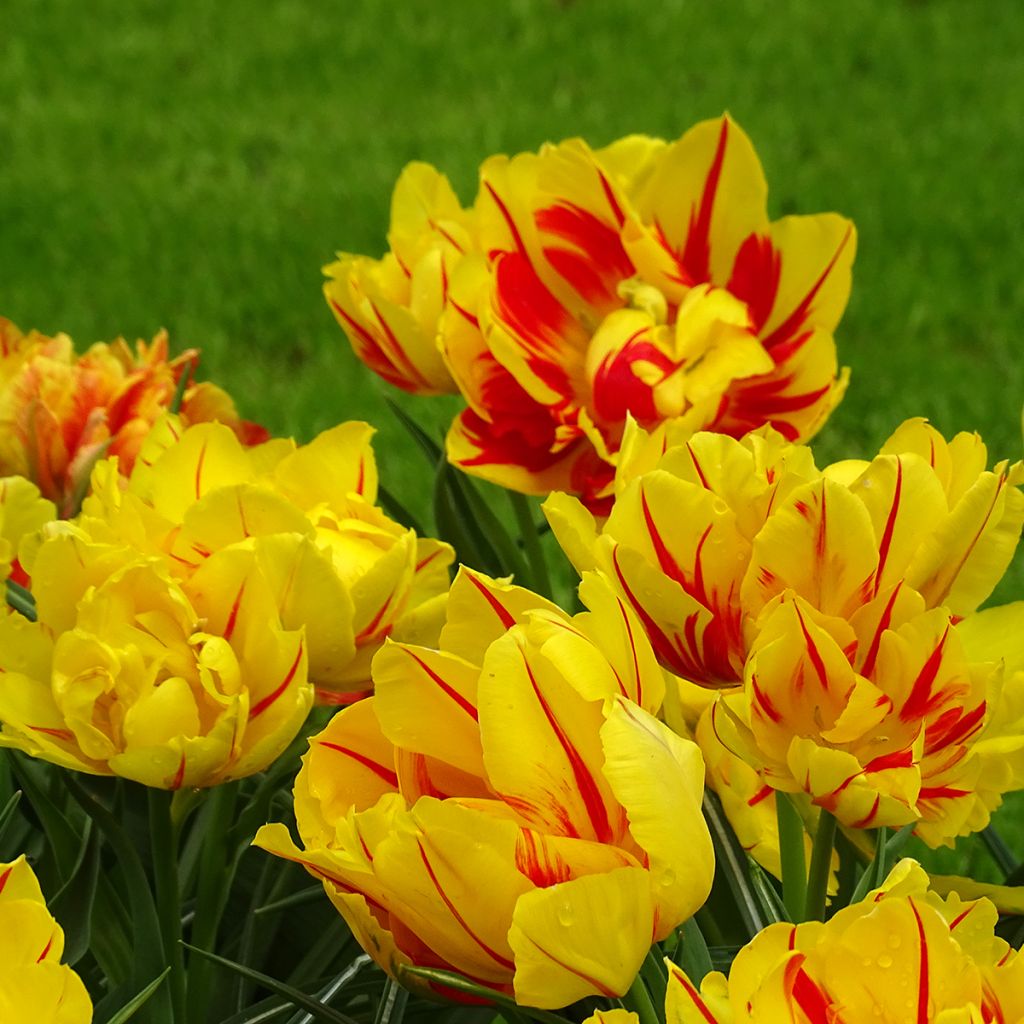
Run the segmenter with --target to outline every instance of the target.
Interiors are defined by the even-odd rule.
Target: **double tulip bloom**
[[[972,614],[991,592],[1014,553],[1024,520],[1021,465],[986,467],[987,454],[978,437],[961,434],[948,443],[922,420],[904,423],[871,462],[843,462],[818,472],[809,451],[762,430],[739,441],[705,432],[664,450],[639,434],[632,439],[613,513],[601,527],[575,499],[556,495],[545,506],[557,536],[579,570],[601,569],[641,619],[663,664],[691,684],[719,691],[698,731],[711,763],[723,775],[743,780],[751,810],[769,793],[728,761],[740,754],[771,788],[805,793],[847,825],[864,828],[918,822],[918,833],[933,844],[983,827],[1002,794],[1023,782],[1020,676],[999,662],[1012,653],[1005,640],[1024,625],[1022,606]]]
[[[390,633],[435,639],[443,618],[450,548],[392,524],[373,503],[377,483],[368,426],[343,424],[303,447],[282,440],[247,449],[225,425],[203,424],[186,429],[170,416],[156,423],[126,484],[114,459],[98,462],[81,516],[23,539],[18,552],[36,603],[38,622],[13,613],[1,621],[0,743],[79,771],[119,775],[159,788],[207,786],[262,770],[282,752],[301,726],[313,701],[315,683],[334,702],[368,686],[368,660]]]
[[[883,886],[860,902],[837,912],[827,923],[775,924],[762,931],[736,956],[727,979],[716,971],[706,977],[699,989],[678,968],[670,967],[666,1014],[669,1024],[752,1024],[761,1020],[781,1024],[876,1021],[880,1024],[905,1024],[909,1022],[1009,1022],[1024,1019],[1024,960],[1003,940],[994,935],[998,912],[988,899],[965,901],[954,895],[943,899],[928,890],[928,876],[915,862],[905,860],[895,867]],[[604,1017],[606,1024],[628,1024],[629,1015]]]
[[[710,839],[700,813],[704,770],[699,751],[652,716],[664,694],[664,677],[633,613],[596,578],[585,580],[580,592],[591,610],[571,618],[531,592],[462,569],[453,586],[439,648],[389,642],[373,660],[375,696],[337,713],[323,732],[313,738],[294,788],[300,849],[280,823],[263,827],[255,843],[303,865],[319,881],[366,951],[391,974],[415,985],[409,965],[444,967],[532,1006],[560,1007],[588,995],[620,996],[630,986],[652,942],[664,938],[699,908],[709,891],[714,866]]]
[[[31,1021],[35,1024],[88,1024],[92,1019],[92,1003],[82,981],[72,969],[60,963],[64,948],[64,933],[47,909],[38,881],[22,855],[11,863],[0,863],[0,1020],[7,1022]]]
[[[182,374],[189,372],[199,355],[193,348],[169,360],[167,332],[160,331],[150,344],[138,340],[134,353],[124,340],[95,344],[79,356],[68,335],[45,336],[33,330],[24,336],[12,322],[0,318],[0,474],[19,474],[36,482],[45,497],[57,503],[63,515],[73,514],[86,489],[93,464],[103,455],[117,456],[123,473],[129,473],[142,443],[156,419],[169,407]],[[264,441],[268,434],[261,427],[239,419],[231,398],[215,385],[205,382],[187,386],[181,400],[181,419],[186,423],[217,421],[227,424],[248,444]]]
[[[541,494],[557,489],[580,495],[589,506],[606,511],[628,419],[650,428],[670,422],[691,431],[704,427],[737,436],[768,422],[792,440],[810,437],[844,393],[832,335],[847,302],[856,237],[851,223],[833,214],[768,220],[763,170],[747,137],[729,117],[699,124],[674,143],[632,135],[597,151],[578,138],[512,158],[494,157],[483,164],[474,208],[463,210],[444,178],[423,164],[408,167],[395,189],[389,252],[380,262],[348,254],[327,268],[326,296],[359,357],[389,381],[417,394],[457,389],[468,403],[448,434],[448,459],[465,470],[515,490]]]

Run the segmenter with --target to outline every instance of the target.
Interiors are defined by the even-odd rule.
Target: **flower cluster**
[[[448,458],[460,468],[513,489],[536,495],[559,489],[581,495],[590,506],[606,510],[624,431],[630,417],[649,429],[665,423],[738,435],[767,422],[793,441],[814,434],[844,393],[846,378],[838,373],[833,333],[847,302],[856,237],[851,223],[834,214],[767,219],[765,180],[756,154],[743,132],[728,116],[696,125],[675,143],[631,135],[597,151],[578,138],[510,158],[497,156],[483,162],[475,206],[463,210],[444,177],[427,165],[410,165],[399,180],[393,197],[389,252],[381,261],[347,254],[327,268],[326,297],[360,358],[389,382],[416,393],[459,390],[468,405],[448,432]]]
[[[61,964],[64,947],[64,933],[47,909],[38,881],[23,855],[11,863],[0,863],[0,935],[2,939],[2,954],[0,958],[0,1020],[11,1022],[31,1021],[35,1024],[88,1024],[92,1019],[92,1003],[80,977],[68,966]]]
[[[1,742],[77,770],[128,777],[160,788],[206,786],[261,770],[279,755],[305,720],[316,684],[330,701],[367,686],[369,658],[389,634],[435,638],[442,619],[451,549],[393,524],[374,504],[377,482],[368,426],[358,423],[342,424],[302,448],[284,439],[248,448],[223,424],[187,427],[167,416],[150,431],[128,481],[122,482],[116,458],[97,462],[81,516],[21,542],[21,556],[36,603],[38,622],[11,615],[0,624],[4,685],[0,693]]]
[[[1024,784],[1024,742],[1016,673],[1004,674],[999,657],[1008,655],[1006,630],[1024,614],[1018,607],[1004,610],[994,629],[990,612],[974,614],[1009,564],[1024,524],[1024,466],[1001,463],[988,470],[986,449],[976,435],[961,434],[949,442],[921,419],[902,425],[870,463],[852,460],[817,470],[811,452],[764,428],[739,440],[703,432],[678,443],[633,432],[613,512],[600,527],[577,499],[557,494],[545,506],[554,530],[578,570],[602,570],[641,619],[663,664],[690,683],[722,692],[712,703],[683,685],[683,700],[704,714],[696,730],[714,771],[729,777],[726,805],[753,816],[764,786],[805,793],[848,825],[861,828],[919,822],[918,833],[934,844],[983,827],[1004,791]],[[729,767],[735,754],[758,771],[759,786],[742,766]]]
[[[498,991],[511,991],[524,1006],[560,1007],[588,995],[618,996],[627,990],[652,942],[664,938],[703,903],[710,888],[713,864],[710,837],[699,813],[704,769],[697,746],[675,735],[651,714],[661,703],[665,680],[634,614],[596,578],[585,580],[580,592],[591,610],[571,618],[535,594],[462,568],[453,586],[439,648],[388,643],[373,660],[375,697],[340,712],[312,742],[295,786],[296,814],[304,849],[296,848],[283,825],[265,826],[256,844],[301,863],[318,879],[367,952],[395,976],[409,965],[449,967]]]
[[[45,497],[57,503],[64,515],[74,512],[85,490],[93,464],[102,455],[118,456],[123,473],[130,471],[140,447],[152,424],[170,405],[183,374],[189,374],[199,357],[193,348],[169,360],[167,332],[160,331],[150,344],[137,340],[134,353],[124,339],[92,345],[84,354],[77,354],[70,338],[63,333],[51,338],[33,330],[24,335],[13,323],[0,317],[0,474],[25,476],[37,484]],[[269,436],[263,428],[238,418],[232,399],[218,386],[205,382],[189,384],[182,393],[180,413],[185,424],[216,420],[229,425],[245,443],[258,443]]]

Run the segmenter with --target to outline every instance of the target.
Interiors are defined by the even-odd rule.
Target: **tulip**
[[[35,1024],[88,1024],[92,1019],[92,1003],[80,978],[70,967],[60,963],[64,948],[64,933],[47,909],[38,881],[24,856],[19,856],[14,862],[0,864],[0,1019],[12,1022],[31,1021]]]
[[[23,539],[41,529],[55,518],[56,512],[53,503],[41,497],[39,489],[25,478],[18,476],[0,478],[0,580],[11,576],[19,583],[27,582],[18,558],[20,545]]]
[[[212,554],[188,582],[175,581],[158,558],[141,556],[127,547],[94,543],[70,529],[43,542],[34,560],[38,622],[12,615],[0,620],[0,723],[0,744],[77,771],[125,777],[154,788],[173,789],[210,786],[262,770],[280,755],[304,722],[313,699],[303,630],[282,628],[270,577],[262,568],[277,552],[233,548]]]
[[[448,284],[463,255],[474,250],[472,215],[462,209],[447,180],[428,164],[412,163],[404,169],[395,187],[391,207],[390,251],[381,261],[342,252],[338,260],[323,269],[329,279],[324,285],[324,294],[338,322],[346,334],[357,357],[389,383],[415,394],[435,394],[456,390],[436,342],[438,320],[447,298]]]
[[[181,373],[189,373],[199,354],[192,348],[170,361],[166,331],[160,331],[149,345],[139,340],[133,353],[124,339],[92,345],[84,354],[78,355],[69,336],[62,334],[50,338],[33,331],[24,336],[10,321],[1,321],[0,334],[0,472],[25,475],[37,484],[45,497],[57,503],[63,515],[74,514],[85,490],[93,463],[103,455],[117,455],[122,472],[128,473],[153,423],[171,404]],[[198,383],[184,389],[180,413],[185,424],[216,419],[229,425],[247,444],[262,441],[268,436],[260,426],[240,420],[230,396],[210,383]]]
[[[771,924],[738,953],[727,979],[719,971],[708,974],[698,989],[678,967],[670,963],[666,1011],[668,1024],[746,1024],[766,1020],[783,1024],[811,1021],[876,1021],[887,1024],[957,1021],[1017,1021],[1024,1015],[1024,961],[994,932],[998,913],[987,899],[965,901],[954,895],[944,899],[928,891],[928,877],[916,863],[904,860],[895,867],[882,887],[860,902],[842,910],[824,924]]]
[[[443,966],[499,992],[513,992],[519,1004],[551,1008],[594,994],[618,996],[628,989],[652,941],[665,937],[700,906],[708,894],[713,870],[711,844],[700,810],[704,774],[696,746],[675,735],[651,714],[661,704],[665,681],[633,613],[595,578],[585,580],[580,592],[591,610],[570,618],[534,594],[462,568],[454,584],[438,648],[388,642],[373,661],[375,696],[338,713],[310,746],[294,788],[300,849],[282,824],[264,826],[255,842],[272,853],[301,863],[318,879],[367,952],[392,975],[416,983],[407,966]]]
[[[755,151],[741,129],[727,116],[698,124],[672,145],[634,135],[596,152],[579,139],[543,147],[539,153],[485,162],[476,210],[484,255],[459,264],[440,323],[441,346],[469,407],[455,422],[448,436],[449,459],[467,471],[514,489],[540,494],[555,489],[576,493],[593,509],[606,512],[628,419],[652,430],[665,423],[738,435],[768,422],[791,440],[806,439],[818,430],[843,394],[847,376],[838,373],[833,333],[847,301],[856,238],[852,224],[835,214],[767,220],[765,181]]]
[[[325,431],[304,447],[282,438],[247,449],[225,426],[204,423],[182,430],[179,422],[169,417],[156,424],[124,489],[110,463],[99,463],[78,525],[96,540],[148,550],[167,559],[170,573],[186,581],[217,551],[251,547],[255,537],[261,540],[259,556],[274,595],[284,629],[306,628],[311,677],[326,702],[369,687],[369,660],[388,636],[434,642],[443,620],[451,547],[399,526],[376,507],[377,475],[368,425],[352,422]]]

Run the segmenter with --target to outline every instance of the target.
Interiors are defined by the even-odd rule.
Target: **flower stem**
[[[184,1024],[186,983],[182,945],[181,912],[177,856],[177,838],[171,815],[171,794],[162,790],[150,788],[148,792],[148,804],[152,862],[155,882],[157,910],[166,963],[170,969],[169,982],[173,1016],[176,1024]]]
[[[191,945],[205,951],[214,952],[221,918],[228,893],[232,873],[231,856],[227,841],[228,830],[233,821],[237,786],[233,783],[223,783],[213,788],[209,795],[204,820],[196,823],[196,827],[205,827],[197,887],[196,913],[191,933]],[[207,959],[189,956],[188,1021],[200,1021],[207,1015],[209,990],[211,984],[213,964]]]
[[[637,1014],[640,1024],[661,1024],[661,1018],[656,1009],[650,993],[643,980],[642,973],[635,978],[623,1000],[627,1007]]]
[[[831,868],[832,856],[837,824],[836,819],[830,812],[822,809],[819,816],[818,826],[815,835],[808,877],[804,920],[824,921],[828,883]]]
[[[528,497],[517,492],[507,491],[513,509],[532,577],[531,584],[534,590],[543,596],[551,597],[551,583],[537,527]]]
[[[782,869],[783,902],[792,922],[798,923],[802,920],[806,904],[807,880],[804,846],[804,828],[802,820],[789,795],[777,790],[775,796]]]

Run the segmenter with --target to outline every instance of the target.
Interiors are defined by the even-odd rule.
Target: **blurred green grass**
[[[841,357],[854,371],[848,396],[817,443],[822,460],[872,452],[903,417],[925,414],[945,432],[977,428],[997,457],[1019,457],[1024,374],[1020,330],[1024,315],[1024,14],[1014,0],[967,6],[957,0],[844,4],[726,0],[719,3],[514,0],[510,3],[271,0],[267,2],[6,0],[0,14],[0,312],[26,328],[69,332],[80,344],[121,335],[148,337],[165,325],[176,347],[202,346],[205,374],[228,387],[246,415],[303,439],[344,418],[366,418],[378,426],[383,479],[403,500],[415,505],[427,484],[426,470],[381,402],[383,387],[356,363],[321,299],[319,268],[338,250],[382,252],[391,186],[405,161],[422,158],[440,166],[469,200],[479,162],[491,152],[533,149],[543,140],[582,135],[597,145],[637,130],[673,138],[694,122],[729,109],[752,137],[766,168],[773,215],[835,209],[855,219],[861,234],[853,297],[838,334]],[[410,400],[413,413],[440,428],[452,405]],[[1018,565],[998,592],[1003,600],[1021,594],[1024,575]]]

